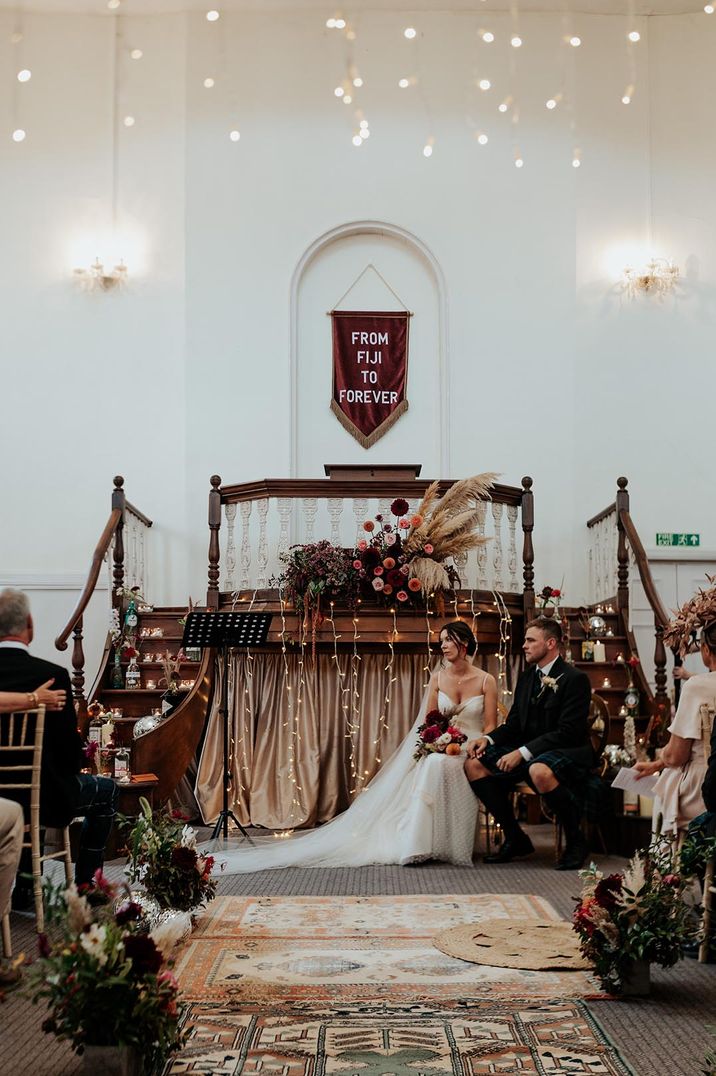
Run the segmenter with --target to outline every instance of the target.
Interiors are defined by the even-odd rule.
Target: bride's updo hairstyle
[[[466,647],[467,656],[471,657],[475,654],[477,647],[477,643],[474,635],[472,631],[464,621],[460,620],[456,620],[447,623],[442,626],[440,633],[445,632],[450,639],[457,645]]]

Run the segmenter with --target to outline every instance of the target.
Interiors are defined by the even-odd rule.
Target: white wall
[[[15,95],[0,97],[1,131],[21,122],[29,137],[19,146],[0,136],[0,269],[3,383],[0,563],[6,578],[26,572],[83,572],[108,511],[112,474],[125,474],[128,497],[155,520],[151,598],[179,603],[205,589],[206,498],[210,473],[231,481],[287,476],[295,466],[384,459],[385,444],[366,453],[329,414],[330,377],[295,460],[291,460],[289,379],[290,289],[295,266],[320,235],[354,220],[382,220],[413,235],[432,252],[445,280],[447,311],[448,429],[432,431],[422,447],[423,475],[436,474],[442,437],[453,477],[495,468],[512,484],[528,473],[535,477],[537,584],[562,582],[570,602],[586,597],[585,519],[612,499],[616,475],[629,475],[635,517],[649,545],[655,530],[699,530],[705,546],[716,546],[716,511],[708,494],[711,422],[698,394],[710,384],[714,310],[713,98],[715,21],[701,15],[639,20],[643,39],[634,51],[638,92],[629,108],[619,104],[627,76],[624,18],[580,15],[573,24],[585,43],[576,51],[562,45],[562,15],[523,15],[519,56],[505,43],[510,21],[506,15],[421,14],[418,48],[401,39],[404,16],[374,12],[362,15],[355,57],[366,84],[359,98],[373,133],[360,150],[351,146],[352,112],[331,94],[345,74],[344,46],[315,13],[227,14],[212,28],[200,14],[123,18],[123,42],[145,52],[141,62],[122,60],[120,115],[135,114],[135,127],[119,130],[118,224],[136,239],[129,247],[130,287],[121,295],[79,295],[68,278],[72,239],[108,225],[111,208],[111,18],[26,15],[22,56],[34,78]],[[651,226],[655,251],[673,257],[686,273],[678,300],[625,302],[605,263],[611,247],[647,240]],[[391,432],[397,459],[412,457],[423,385],[412,367],[408,395],[416,404]],[[401,278],[400,295],[416,314],[410,329],[419,356],[424,283],[417,270],[413,288]],[[15,16],[0,12],[0,77],[10,86],[17,59],[9,40]],[[495,106],[509,92],[521,101],[518,133]],[[547,112],[543,102],[562,88],[573,105]],[[399,91],[397,77],[418,71],[421,90]],[[478,20],[498,35],[490,47],[477,42]],[[325,310],[344,290],[326,279]],[[489,95],[469,85],[475,76],[493,79]],[[420,151],[431,133],[436,147],[430,161]],[[329,363],[329,323],[321,313],[326,358]],[[511,163],[517,144],[526,162],[521,171]],[[485,148],[474,141],[478,127],[491,136]],[[571,168],[573,147],[581,148],[583,166]],[[227,138],[234,125],[242,131],[238,145]],[[356,275],[365,264],[357,242]]]

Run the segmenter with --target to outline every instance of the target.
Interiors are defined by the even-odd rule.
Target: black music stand
[[[264,645],[267,639],[272,613],[225,612],[192,612],[187,616],[181,647],[214,647],[220,649],[224,658],[224,675],[219,709],[222,719],[224,776],[223,789],[223,806],[215,824],[211,839],[216,840],[223,828],[223,839],[228,840],[228,823],[230,818],[250,843],[254,843],[248,833],[229,808],[229,790],[231,782],[229,763],[228,678],[228,652],[230,648],[249,648]]]

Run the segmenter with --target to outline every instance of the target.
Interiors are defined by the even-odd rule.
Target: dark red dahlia
[[[196,868],[197,856],[196,850],[182,846],[178,846],[173,848],[171,853],[172,865],[182,870],[189,871]]]
[[[409,510],[409,503],[403,498],[396,498],[391,505],[391,511],[393,515],[400,517],[406,515]]]

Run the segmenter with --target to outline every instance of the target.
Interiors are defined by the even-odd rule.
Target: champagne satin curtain
[[[240,822],[278,830],[326,822],[349,806],[356,788],[369,780],[403,740],[418,714],[427,678],[425,654],[396,654],[390,673],[388,653],[363,653],[353,669],[350,654],[317,654],[315,662],[307,655],[274,653],[251,656],[238,651],[229,658],[229,712],[232,784],[230,805]],[[224,670],[219,658],[216,689],[199,762],[195,795],[206,823],[216,818],[222,804],[222,730],[218,707]],[[348,722],[352,717],[353,703],[356,709],[352,768]],[[390,706],[384,703],[390,678]],[[355,767],[360,783],[352,774]]]

